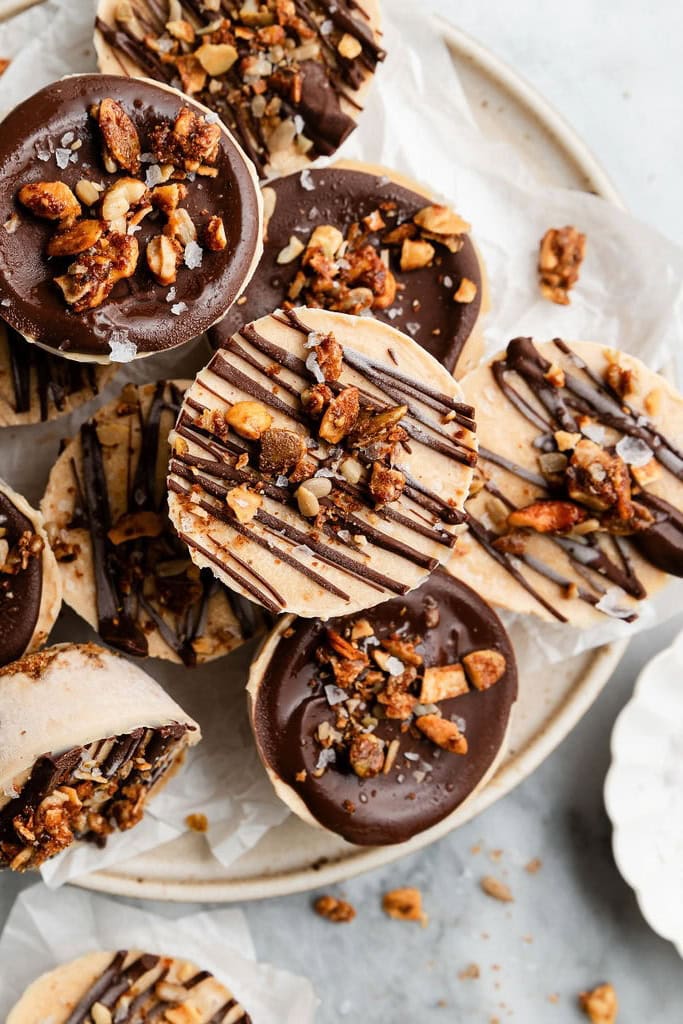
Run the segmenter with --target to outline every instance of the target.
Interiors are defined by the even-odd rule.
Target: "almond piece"
[[[164,235],[156,235],[147,243],[146,256],[149,269],[158,284],[165,287],[171,285],[176,281],[178,264],[182,256],[182,249],[176,240]]]
[[[415,724],[420,731],[433,743],[443,749],[455,754],[464,755],[468,752],[468,745],[465,737],[460,731],[456,723],[435,714],[429,714],[417,717]]]
[[[140,141],[135,125],[119,103],[110,98],[104,98],[99,105],[97,120],[104,140],[107,155],[113,159],[120,168],[133,174],[138,172],[140,165]]]
[[[485,876],[480,881],[480,887],[487,895],[502,902],[513,902],[514,898],[509,886],[492,876]]]
[[[234,46],[228,43],[203,43],[195,52],[194,56],[198,59],[205,71],[213,77],[219,76],[226,73],[238,59],[238,52]]]
[[[164,235],[176,238],[183,248],[197,239],[197,233],[196,228],[187,210],[183,208],[178,208],[169,214],[167,222],[163,230]]]
[[[317,496],[302,484],[295,493],[295,495],[301,515],[306,518],[313,518],[319,514],[320,506]]]
[[[174,182],[169,184],[156,186],[151,193],[151,202],[154,207],[159,209],[168,216],[177,208],[182,200],[187,196],[188,190],[186,185],[181,182]]]
[[[126,177],[118,180],[105,192],[102,198],[101,211],[102,218],[107,221],[113,221],[121,217],[125,217],[131,207],[140,201],[146,192],[146,186],[144,182],[135,178]]]
[[[259,470],[264,473],[278,473],[283,474],[295,467],[305,454],[306,448],[302,437],[293,431],[279,428],[268,428],[260,436]]]
[[[209,220],[204,230],[203,237],[205,246],[209,251],[216,252],[221,251],[227,247],[227,237],[223,220],[220,216],[214,215]]]
[[[99,201],[101,189],[97,188],[94,183],[86,179],[82,179],[75,185],[75,193],[79,200],[86,206],[91,206]]]
[[[459,286],[453,297],[454,301],[464,304],[469,304],[476,298],[477,292],[477,284],[464,276],[460,282]]]
[[[586,519],[588,515],[586,511],[577,505],[567,501],[542,500],[510,513],[507,517],[507,523],[510,527],[521,528],[528,528],[540,533],[549,533],[564,532],[569,530]]]
[[[196,35],[193,25],[189,22],[183,19],[176,19],[166,22],[166,30],[172,37],[180,41],[190,44],[194,43]]]
[[[53,182],[38,182],[26,185],[19,190],[18,197],[20,202],[25,206],[36,216],[50,220],[63,220],[78,217],[81,213],[81,207],[76,197],[69,187],[61,181]]]
[[[482,691],[486,690],[497,683],[505,673],[507,666],[505,657],[500,652],[490,649],[476,650],[464,656],[462,660],[469,679],[476,689]]]
[[[258,440],[264,432],[270,428],[272,423],[272,416],[266,407],[260,402],[247,400],[235,403],[225,415],[225,421],[238,435],[251,440]]]
[[[331,225],[319,225],[313,232],[310,237],[306,246],[306,250],[310,252],[317,249],[321,250],[324,256],[328,259],[333,259],[335,255],[342,245],[344,237],[341,231],[337,228]]]
[[[46,249],[48,256],[64,256],[75,255],[88,249],[96,243],[103,233],[103,225],[100,220],[78,220],[71,226],[62,231],[56,233],[48,242]]]
[[[413,240],[406,238],[403,242],[401,251],[400,264],[401,270],[405,272],[418,269],[421,269],[430,265],[435,254],[435,249],[429,242],[422,240]]]
[[[420,704],[436,704],[441,701],[454,698],[467,693],[469,689],[461,663],[454,663],[449,665],[426,667],[419,697]]]
[[[305,247],[302,241],[294,235],[291,235],[288,244],[278,253],[277,262],[280,265],[285,265],[292,262],[303,252]]]
[[[423,208],[414,215],[413,220],[418,226],[433,234],[448,236],[464,234],[471,230],[471,225],[445,205],[435,204]]]

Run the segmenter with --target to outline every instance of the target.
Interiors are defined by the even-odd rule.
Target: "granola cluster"
[[[540,244],[538,263],[540,290],[543,297],[557,304],[569,305],[569,292],[578,279],[581,265],[585,256],[586,236],[570,225],[559,229],[551,228],[544,235]]]
[[[324,641],[316,651],[316,676],[311,686],[325,695],[330,707],[330,717],[319,724],[314,737],[319,747],[319,756],[313,774],[321,778],[332,763],[342,769],[348,768],[362,779],[389,774],[399,753],[400,743],[398,737],[387,742],[375,732],[383,719],[400,723],[400,732],[421,740],[425,737],[441,750],[460,755],[468,754],[467,740],[456,718],[445,715],[442,704],[469,692],[473,688],[483,692],[498,683],[506,671],[506,658],[494,649],[473,650],[452,664],[426,666],[424,660],[424,635],[410,634],[408,621],[396,631],[384,637],[378,637],[369,618],[361,617],[345,625],[341,634],[331,627],[325,628]],[[436,604],[427,611],[434,628],[439,624],[440,613]]]
[[[321,470],[308,453],[305,436],[292,430],[274,427],[270,410],[261,402],[248,400],[237,402],[224,414],[214,410],[203,410],[200,423],[203,429],[218,437],[227,438],[229,428],[242,438],[254,443],[253,454],[245,451],[234,465],[244,481],[227,492],[227,503],[240,523],[250,522],[263,504],[262,495],[275,486],[279,498],[295,501],[302,516],[315,522],[316,529],[334,531],[336,514],[344,518],[369,502],[378,508],[401,497],[406,481],[405,474],[393,466],[408,443],[408,434],[401,425],[407,406],[380,408],[368,403],[355,386],[345,386],[340,382],[344,360],[343,348],[331,334],[311,332],[306,343],[308,351],[306,363],[316,382],[302,392],[299,402],[310,423],[311,432],[328,445],[328,456]],[[346,539],[360,547],[366,543],[366,538],[360,534]],[[186,442],[178,437],[175,441],[175,452],[183,452]]]
[[[369,25],[353,11],[338,13],[335,5],[326,2],[301,4],[290,0],[245,0],[228,8],[218,0],[207,0],[195,5],[154,4],[144,18],[125,0],[115,8],[116,27],[133,43],[122,51],[132,55],[157,77],[171,82],[217,111],[239,137],[261,171],[271,156],[291,150],[302,158],[335,151],[336,145],[325,137],[331,132],[345,131],[346,116],[339,109],[332,125],[320,126],[311,110],[310,88],[304,86],[309,75],[319,93],[332,80],[326,107],[331,107],[335,88],[356,90],[383,53],[376,45]],[[121,40],[110,36],[102,22],[97,25],[115,47]]]
[[[276,258],[283,265],[299,259],[299,268],[288,290],[284,308],[303,305],[358,315],[375,310],[387,310],[395,304],[405,286],[398,281],[395,274],[441,265],[440,248],[456,254],[462,247],[470,226],[449,208],[438,205],[425,206],[411,217],[400,221],[398,203],[387,199],[362,220],[351,223],[345,235],[335,225],[320,225],[314,229],[306,245],[294,235]],[[477,294],[477,283],[463,277],[453,295],[453,302],[464,304],[472,302]]]
[[[197,175],[215,177],[221,128],[184,106],[172,124],[165,121],[155,125],[148,136],[149,152],[143,154],[139,134],[134,123],[118,102],[107,97],[89,111],[100,132],[102,165],[108,175],[118,175],[109,186],[83,177],[72,190],[64,181],[39,181],[20,187],[17,200],[35,216],[54,223],[55,229],[46,246],[47,257],[72,261],[53,278],[74,313],[82,313],[102,305],[118,282],[133,276],[139,268],[140,248],[136,235],[146,217],[159,222],[159,233],[152,236],[146,246],[145,258],[149,273],[160,286],[172,285],[182,264],[193,270],[201,264],[203,250],[198,241],[200,232],[204,248],[214,252],[226,247],[227,241],[221,218],[213,216],[199,229],[181,202],[188,196],[188,183]]]

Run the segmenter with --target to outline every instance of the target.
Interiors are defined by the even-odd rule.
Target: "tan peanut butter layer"
[[[41,514],[30,506],[23,497],[11,489],[7,483],[0,479],[0,666],[6,665],[44,645],[56,621],[62,602],[62,586],[57,564],[51,550]]]
[[[209,972],[186,960],[132,950],[90,953],[37,978],[7,1017],[7,1024],[32,1024],[48,1020],[53,1024],[110,1024],[114,1020],[119,1024],[158,1020],[173,1024],[251,1024],[251,1017],[228,988]]]
[[[632,356],[592,342],[537,342],[519,337],[489,364],[463,378],[464,395],[476,406],[480,444],[479,463],[467,507],[469,530],[459,541],[449,565],[449,570],[497,606],[583,627],[614,617],[630,620],[638,616],[638,604],[664,584],[667,574],[683,576],[683,399],[667,381]]]
[[[96,397],[116,372],[116,367],[84,363],[68,360],[48,352],[40,346],[30,344],[12,327],[0,319],[0,426],[14,426],[48,421],[69,413],[82,404]]]
[[[170,518],[198,566],[209,567],[223,582],[275,612],[287,611],[323,618],[369,606],[412,589],[449,556],[463,522],[463,508],[476,458],[473,410],[460,401],[460,388],[450,375],[412,340],[377,320],[314,309],[278,312],[247,325],[223,345],[186,393],[174,435],[168,481]]]
[[[127,385],[116,399],[99,410],[66,446],[52,469],[42,505],[50,541],[58,562],[66,602],[98,631],[103,640],[131,655],[160,657],[190,666],[223,656],[263,629],[262,610],[220,584],[208,570],[202,573],[191,561],[185,544],[179,540],[168,518],[165,480],[168,457],[168,434],[178,415],[187,381],[162,381],[142,386]]]
[[[215,114],[162,83],[104,75],[73,75],[44,88],[7,114],[0,131],[0,162],[4,170],[0,198],[0,310],[4,319],[26,338],[71,359],[119,363],[182,344],[201,333],[222,317],[249,279],[261,253],[261,199],[253,166]]]
[[[354,129],[376,66],[386,57],[381,45],[379,0],[190,0],[182,5],[173,0],[99,0],[96,23],[95,42],[100,69],[108,74],[143,75],[172,84],[218,113],[252,159],[262,177],[285,174],[308,165],[320,155],[331,156]]]
[[[254,277],[231,311],[209,334],[215,346],[246,323],[276,308],[315,307],[359,315],[371,311],[373,316],[408,334],[458,378],[481,361],[484,346],[482,321],[488,307],[488,292],[484,265],[471,236],[470,225],[453,210],[434,198],[425,187],[388,168],[362,163],[342,162],[332,166],[289,175],[264,184],[264,253]]]
[[[148,676],[130,661],[93,644],[60,644],[24,658],[0,670],[0,866],[21,872],[38,866],[79,839],[102,846],[111,832],[133,828],[143,817],[147,801],[181,766],[186,749],[200,741],[199,726]]]

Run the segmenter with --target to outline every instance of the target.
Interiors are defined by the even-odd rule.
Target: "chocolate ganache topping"
[[[203,332],[224,313],[249,278],[260,244],[260,210],[253,170],[226,131],[205,121],[203,111],[174,91],[146,81],[84,74],[67,78],[43,89],[11,111],[0,128],[0,296],[4,316],[18,332],[66,356],[123,360],[176,346]]]
[[[452,373],[478,319],[482,303],[482,274],[466,223],[442,207],[430,206],[427,198],[382,174],[333,166],[322,170],[308,170],[270,182],[264,189],[268,216],[264,253],[254,278],[235,307],[210,333],[217,346],[246,323],[280,306],[316,306],[355,314],[369,313],[409,334]]]
[[[39,616],[43,583],[42,538],[35,533],[34,525],[12,502],[6,493],[0,490],[0,542],[5,552],[4,558],[0,559],[0,665],[6,665],[22,656],[30,645]]]
[[[620,365],[618,352],[607,358],[602,375],[569,344],[557,338],[552,344],[563,365],[553,364],[550,345],[541,353],[530,338],[517,338],[510,342],[504,357],[493,362],[490,373],[505,400],[529,423],[537,428],[538,471],[534,471],[483,445],[479,449],[481,489],[498,503],[504,522],[495,530],[482,514],[479,495],[468,502],[468,526],[476,540],[555,620],[568,621],[560,604],[546,599],[534,584],[539,577],[557,584],[558,592],[580,599],[603,613],[630,620],[637,617],[637,611],[624,608],[610,598],[608,587],[639,601],[648,595],[629,554],[634,549],[656,568],[675,576],[683,576],[683,513],[659,493],[666,490],[666,479],[683,482],[683,453],[652,417],[632,406],[637,369]],[[490,470],[497,467],[532,486],[536,499],[523,507],[511,499],[504,484],[491,482]],[[549,554],[561,548],[576,576],[571,580],[551,564]],[[532,533],[547,538],[546,559],[526,550],[526,540]],[[658,400],[656,387],[645,397],[645,406],[653,408]]]
[[[217,112],[241,143],[263,177],[272,173],[283,159],[290,165],[303,165],[321,155],[331,155],[351,133],[362,107],[359,102],[362,87],[386,55],[378,42],[376,1],[371,0],[365,5],[355,0],[270,0],[257,6],[234,1],[208,5],[192,0],[183,5],[183,21],[169,21],[169,5],[163,0],[136,0],[124,7],[105,0],[99,4],[95,39],[102,69],[113,70],[112,53],[122,73],[138,72],[177,86]]]
[[[253,694],[252,722],[259,751],[269,769],[298,795],[317,822],[359,846],[399,843],[441,821],[464,801],[492,766],[505,738],[511,707],[517,695],[517,672],[512,646],[498,617],[475,592],[439,569],[419,589],[360,614],[327,621],[294,619],[273,648]]]

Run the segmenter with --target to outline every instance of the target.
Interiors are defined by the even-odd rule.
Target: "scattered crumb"
[[[356,915],[356,911],[352,904],[344,900],[338,899],[330,895],[323,895],[316,900],[314,904],[314,910],[321,916],[334,923],[346,923],[352,921]]]
[[[480,881],[480,887],[489,896],[503,902],[513,902],[514,898],[508,885],[491,876],[485,876]]]
[[[202,833],[206,833],[208,830],[209,824],[207,816],[202,813],[192,813],[187,816],[185,820],[188,828],[195,832]]]
[[[439,1000],[438,1000],[436,1005],[440,1008],[444,1008],[448,1006],[447,1000],[441,999]]]
[[[529,934],[530,935],[525,935],[521,937],[523,942],[530,944],[533,943],[533,936]]]
[[[558,1004],[560,997],[558,993],[552,993],[547,996],[547,1001],[552,1004]]]
[[[6,71],[12,61],[8,60],[10,59],[0,58],[0,76]]]
[[[496,849],[489,852],[489,857],[493,862],[497,862],[501,860],[503,856],[504,851],[500,849]]]
[[[537,857],[531,860],[526,864],[524,869],[527,873],[531,874],[535,874],[541,869],[542,865],[542,860]]]
[[[592,990],[583,992],[579,996],[579,1006],[593,1024],[615,1024],[619,1007],[615,989],[611,984],[605,983]]]
[[[480,842],[470,848],[470,853],[473,855],[479,854],[482,850],[482,846],[481,842]]]
[[[422,907],[422,898],[420,890],[416,888],[406,887],[389,891],[384,894],[382,904],[385,913],[394,919],[408,921],[419,921],[425,928],[428,918]]]
[[[480,976],[480,967],[475,963],[470,963],[458,973],[458,978],[461,980],[477,980]]]

